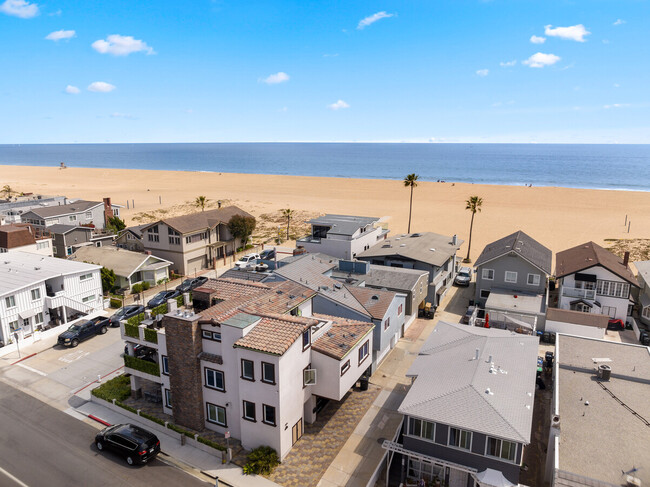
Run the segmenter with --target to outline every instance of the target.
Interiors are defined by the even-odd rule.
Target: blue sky
[[[650,7],[648,1],[606,0],[562,1],[501,0],[353,1],[164,1],[56,1],[0,0],[0,143],[145,142],[316,141],[650,143]]]

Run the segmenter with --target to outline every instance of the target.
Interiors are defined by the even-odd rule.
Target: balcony
[[[566,297],[582,299],[593,300],[595,299],[596,291],[587,289],[568,287],[562,287],[562,296]]]
[[[161,340],[164,340],[164,329],[158,329],[153,327],[153,320],[145,320],[139,325],[129,323],[124,321],[120,323],[121,336],[123,340],[157,349]]]
[[[310,235],[309,235],[298,240],[298,243],[307,243],[320,244],[321,242],[321,238],[314,237]]]
[[[124,355],[125,372],[160,384],[160,370],[158,364],[150,361],[128,355]]]

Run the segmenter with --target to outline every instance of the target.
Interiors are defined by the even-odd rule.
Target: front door
[[[300,420],[293,426],[292,431],[292,445],[296,443],[302,436],[303,432],[303,420],[301,417]]]

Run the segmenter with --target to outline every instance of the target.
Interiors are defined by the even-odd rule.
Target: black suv
[[[59,345],[75,347],[82,341],[92,337],[98,334],[105,334],[108,328],[108,324],[101,320],[93,319],[95,320],[85,321],[69,326],[68,330],[59,335],[57,341]]]
[[[149,309],[159,306],[167,302],[168,299],[172,299],[177,297],[181,295],[181,292],[177,290],[170,290],[166,291],[162,291],[158,293],[148,302],[146,307]]]
[[[110,449],[124,457],[129,465],[139,464],[143,464],[156,457],[160,450],[160,442],[154,434],[137,426],[130,424],[121,424],[107,427],[98,433],[95,438],[95,443],[98,450],[102,451],[106,449]]]
[[[187,279],[177,286],[176,290],[182,293],[190,291],[202,285],[209,280],[207,277],[199,276],[201,277]]]
[[[115,327],[119,326],[121,320],[126,320],[141,313],[144,313],[144,306],[140,305],[129,305],[120,309],[114,314],[110,318],[110,325]]]

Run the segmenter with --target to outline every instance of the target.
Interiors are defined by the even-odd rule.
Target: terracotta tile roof
[[[331,327],[312,344],[312,349],[337,360],[341,360],[372,331],[375,325],[371,323],[365,323],[332,316],[317,314],[313,315],[317,318],[332,321]]]
[[[244,348],[276,355],[283,355],[295,341],[301,338],[303,332],[310,327],[317,324],[317,320],[310,318],[286,316],[286,315],[269,314],[263,316],[261,321],[247,334],[236,342],[235,341],[234,347]]]
[[[226,300],[243,296],[256,296],[272,289],[267,285],[247,280],[228,278],[221,278],[217,279],[210,279],[202,285],[196,289],[196,291],[205,292],[210,294],[214,293],[217,298]]]
[[[611,252],[591,241],[560,252],[556,254],[556,277],[560,278],[574,273],[583,270],[599,265],[610,271],[634,286],[638,287],[638,283],[634,275],[628,266],[623,266],[623,260]]]
[[[245,295],[223,301],[201,312],[201,321],[222,322],[235,315],[240,313],[240,308],[250,301],[251,297]]]
[[[346,286],[349,292],[355,297],[374,319],[383,319],[387,311],[395,296],[395,292],[385,291],[363,287],[358,287]]]
[[[315,295],[315,291],[292,281],[283,281],[285,282],[274,283],[271,290],[249,301],[242,309],[247,313],[255,314],[262,313],[273,313],[282,314],[287,313],[300,304]]]
[[[2,225],[0,228],[0,247],[8,249],[20,247],[27,245],[34,244],[35,240],[31,226],[27,225]]]
[[[223,207],[225,208],[197,212],[190,214],[176,217],[161,219],[162,222],[183,234],[204,230],[208,228],[212,228],[216,226],[220,223],[228,223],[232,216],[237,215],[248,217],[253,216],[245,211],[235,206]]]

